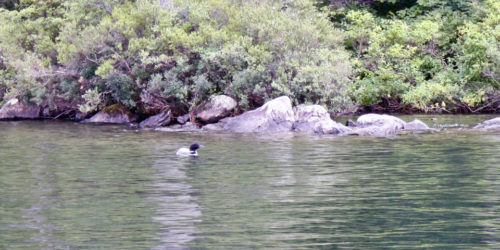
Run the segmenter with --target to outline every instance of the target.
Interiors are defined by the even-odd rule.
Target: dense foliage
[[[210,95],[224,93],[237,99],[241,109],[255,108],[274,96],[289,95],[295,103],[315,103],[323,105],[333,112],[347,112],[361,106],[394,111],[490,111],[498,109],[500,70],[500,2],[494,0],[476,1],[468,0],[452,1],[430,0],[399,1],[395,0],[339,0],[335,1],[287,0],[260,1],[256,0],[198,0],[194,1],[162,0],[55,0],[47,1],[25,0],[8,0],[0,5],[0,101],[16,97],[27,103],[42,105],[49,116],[71,111],[93,112],[113,103],[119,103],[138,113],[153,114],[167,106],[179,114],[187,112]]]
[[[153,113],[166,106],[179,109],[184,112],[211,94],[223,93],[238,99],[241,108],[250,108],[261,105],[266,100],[285,94],[289,96],[297,103],[320,103],[329,107],[333,111],[340,111],[353,105],[345,91],[352,71],[348,52],[343,48],[344,34],[329,22],[326,15],[320,13],[310,1],[294,1],[289,3],[277,1],[241,1],[221,0],[199,1],[152,1],[148,0],[128,1],[90,1],[86,0],[70,1],[60,1],[32,2],[22,1],[15,10],[0,12],[0,22],[9,24],[1,27],[0,55],[3,61],[1,77],[8,97],[16,96],[57,109],[62,105],[77,107],[82,111],[91,111],[116,102],[143,113]]]
[[[350,87],[352,96],[359,104],[367,106],[381,104],[383,109],[402,111],[405,106],[425,111],[460,112],[470,112],[482,110],[491,111],[498,109],[498,92],[500,77],[500,2],[492,0],[482,2],[465,0],[457,1],[424,0],[412,1],[379,0],[367,1],[352,5],[345,4],[332,9],[331,16],[347,33],[346,46],[352,52],[355,68],[354,82]]]

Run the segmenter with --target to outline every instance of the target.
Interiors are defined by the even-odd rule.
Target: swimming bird
[[[184,147],[177,150],[176,155],[181,156],[198,156],[198,154],[196,150],[203,147],[204,146],[197,144],[199,143],[194,143],[188,148]]]

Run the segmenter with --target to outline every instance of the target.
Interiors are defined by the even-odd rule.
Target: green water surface
[[[227,249],[271,248],[286,249],[397,249],[420,248],[451,249],[500,249],[500,132],[479,132],[466,129],[490,116],[438,116],[436,121],[422,115],[421,120],[442,131],[430,133],[406,135],[393,138],[374,138],[319,136],[285,134],[172,133],[134,130],[128,127],[109,125],[102,126],[64,122],[25,121],[19,122],[0,122],[0,249],[190,249],[194,248]],[[180,158],[175,155],[176,148],[188,145],[194,141],[205,145],[198,158]],[[402,117],[408,121],[414,117]]]

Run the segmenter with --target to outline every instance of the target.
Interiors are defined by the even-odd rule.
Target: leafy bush
[[[328,21],[325,14],[318,11],[311,1],[253,1],[235,2],[230,0],[174,1],[165,2],[148,0],[126,1],[111,0],[99,1],[70,1],[60,0],[43,3],[35,1],[18,3],[14,9],[0,11],[0,22],[8,24],[1,27],[0,51],[8,56],[7,61],[15,73],[8,88],[11,96],[31,96],[36,89],[44,88],[45,99],[57,98],[81,107],[85,110],[99,107],[96,96],[100,96],[105,104],[118,102],[130,108],[146,109],[154,103],[162,103],[173,98],[178,105],[188,108],[217,93],[225,93],[239,100],[242,108],[252,108],[260,105],[266,100],[282,95],[288,95],[297,103],[305,102],[323,104],[335,112],[353,106],[346,93],[346,86],[350,82],[351,66],[349,55],[342,46],[344,34]]]
[[[237,99],[241,109],[252,109],[279,95],[289,95],[295,104],[308,103],[321,104],[333,112],[353,111],[356,105],[376,105],[388,99],[426,111],[485,110],[499,100],[500,50],[499,18],[500,8],[498,1],[490,0],[481,1],[467,0],[452,1],[432,0],[405,1],[395,0],[324,1],[304,0],[291,1],[273,0],[268,1],[198,0],[194,1],[120,0],[58,0],[46,1],[3,1],[0,8],[0,98],[16,97],[54,109],[60,106],[91,111],[116,103],[138,112],[153,113],[167,106],[187,112],[194,106],[214,94],[227,94]]]
[[[373,9],[373,5],[382,0],[371,2],[363,8],[334,10],[332,15],[338,16],[343,10],[342,26],[347,32],[346,46],[356,59],[355,67],[356,79],[350,87],[351,94],[357,103],[368,106],[381,103],[385,99],[389,98],[425,111],[451,111],[459,109],[472,106],[488,105],[487,98],[497,99],[495,94],[499,87],[499,35],[498,31],[499,19],[499,5],[497,1],[487,1],[481,3],[464,0],[455,2],[445,1],[416,1],[414,5],[397,10],[393,14],[383,13]],[[399,1],[387,1],[387,9]]]

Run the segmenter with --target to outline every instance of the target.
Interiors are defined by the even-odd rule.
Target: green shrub
[[[98,86],[98,92],[104,104],[119,103],[131,108],[162,102],[173,98],[180,105],[187,107],[197,104],[212,94],[225,93],[239,100],[243,108],[253,108],[272,98],[282,95],[289,95],[295,103],[318,103],[326,106],[335,112],[353,106],[346,94],[346,87],[350,81],[351,67],[349,55],[342,47],[344,34],[329,22],[325,14],[317,10],[312,1],[304,0],[291,2],[275,1],[253,1],[235,2],[230,0],[174,1],[166,7],[158,1],[147,0],[127,1],[110,0],[100,1],[70,1],[60,0],[44,3],[28,1],[0,13],[0,22],[8,24],[1,27],[0,52],[9,56],[6,60],[15,73],[8,88],[11,96],[32,96],[33,100],[61,98],[70,103],[84,105],[86,110],[97,108],[94,90]],[[140,95],[148,97],[141,101]]]
[[[350,87],[351,96],[360,104],[367,106],[380,103],[384,99],[389,98],[425,111],[434,111],[453,110],[464,106],[479,106],[486,103],[486,96],[494,96],[499,86],[499,49],[498,20],[499,6],[497,1],[486,1],[482,3],[463,0],[455,2],[434,1],[417,1],[415,5],[381,17],[372,14],[369,7],[347,10],[341,26],[347,30],[346,46],[356,59],[355,67],[356,79]],[[334,13],[338,16],[339,10]]]
[[[486,106],[498,97],[500,66],[499,2],[494,0],[476,1],[471,0],[449,1],[434,0],[400,1],[393,0],[323,1],[306,0],[290,1],[272,0],[268,1],[198,0],[194,1],[118,0],[61,0],[43,1],[27,0],[23,1],[7,1],[0,6],[0,98],[17,97],[24,101],[37,103],[57,110],[57,105],[91,111],[116,103],[131,109],[153,113],[167,105],[176,106],[185,112],[213,94],[227,94],[237,99],[241,109],[250,109],[261,105],[267,100],[283,95],[289,96],[295,104],[307,103],[323,105],[333,112],[351,111],[358,105],[374,105],[390,98],[426,111],[452,111],[457,107]]]

